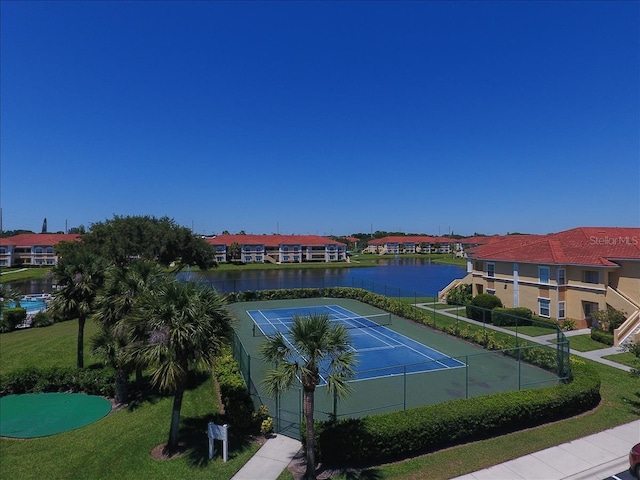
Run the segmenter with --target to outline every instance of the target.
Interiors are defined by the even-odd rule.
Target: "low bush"
[[[26,320],[27,314],[26,309],[18,307],[14,308],[7,308],[3,310],[0,320],[0,333],[5,333],[10,332],[16,329],[16,327],[22,323]]]
[[[218,383],[220,394],[224,409],[224,421],[235,428],[242,431],[253,430],[260,427],[258,420],[254,412],[254,406],[236,360],[234,358],[229,347],[225,352],[216,359],[214,367],[214,374]]]
[[[606,331],[595,328],[592,328],[590,336],[592,340],[608,345],[613,346],[614,342],[614,335]]]
[[[31,326],[37,328],[49,326],[55,323],[49,314],[44,311],[39,311],[34,317]]]
[[[49,392],[82,392],[93,395],[112,397],[114,393],[115,377],[115,371],[109,368],[91,369],[78,369],[74,367],[50,367],[44,368],[29,367],[12,372],[0,379],[0,395]]]
[[[472,298],[470,305],[466,306],[466,314],[468,318],[489,323],[491,322],[491,312],[494,308],[503,307],[501,300],[497,296],[490,294],[480,294]]]
[[[596,370],[582,362],[574,364],[575,379],[570,383],[537,389],[498,393],[464,400],[458,400],[396,412],[356,419],[349,419],[318,423],[317,444],[319,460],[330,465],[363,465],[398,460],[460,444],[492,437],[572,416],[590,410],[600,402],[600,380]]]
[[[460,284],[452,288],[451,288],[447,294],[446,299],[447,304],[452,305],[467,305],[471,301],[472,297],[472,288],[470,284]]]
[[[531,310],[525,307],[508,308],[496,307],[491,312],[491,323],[497,326],[523,326],[532,324],[531,320],[533,314]]]

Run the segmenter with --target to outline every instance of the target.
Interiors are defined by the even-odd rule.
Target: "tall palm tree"
[[[54,317],[65,318],[78,318],[77,359],[77,368],[84,368],[84,328],[87,318],[94,310],[96,297],[103,283],[106,264],[102,258],[86,252],[81,252],[63,257],[53,270],[57,283],[63,287],[56,292],[49,306],[49,311]]]
[[[178,450],[178,439],[180,415],[183,397],[187,385],[188,373],[194,369],[211,371],[216,356],[220,354],[222,347],[231,339],[233,318],[227,307],[225,300],[213,289],[201,283],[193,282],[183,282],[167,277],[145,295],[144,295],[136,309],[136,322],[144,324],[144,328],[139,327],[132,331],[133,339],[137,344],[133,348],[134,356],[151,368],[151,381],[163,391],[173,392],[174,397],[168,442],[164,452],[171,454]]]
[[[278,395],[289,389],[297,382],[301,382],[303,390],[303,414],[306,430],[306,479],[316,479],[315,466],[314,409],[315,391],[321,379],[321,374],[326,375],[329,392],[333,392],[339,397],[343,397],[351,391],[347,382],[354,374],[355,352],[351,347],[347,330],[341,325],[332,325],[327,314],[311,314],[307,317],[295,316],[286,339],[282,332],[268,338],[261,346],[261,352],[265,361],[275,364],[275,368],[267,372],[263,383],[270,395]]]
[[[95,319],[100,327],[99,331],[92,339],[91,345],[93,353],[102,356],[107,364],[113,367],[116,371],[116,378],[115,401],[120,404],[126,403],[128,395],[128,383],[130,374],[135,365],[128,353],[131,342],[129,327],[135,312],[136,305],[140,298],[151,289],[160,276],[161,272],[159,265],[154,262],[144,260],[140,260],[126,265],[113,265],[107,271],[104,288],[97,300],[98,309]]]

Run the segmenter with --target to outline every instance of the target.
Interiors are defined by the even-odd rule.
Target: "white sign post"
[[[209,422],[208,425],[209,451],[209,459],[213,458],[215,451],[215,447],[214,440],[222,440],[223,444],[223,461],[227,463],[228,455],[228,424],[221,425],[217,425],[213,422]]]

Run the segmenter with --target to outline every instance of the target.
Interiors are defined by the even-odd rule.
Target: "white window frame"
[[[540,284],[548,285],[550,282],[550,267],[548,266],[538,266],[538,279]],[[543,279],[542,271],[543,272],[546,271],[546,280]]]
[[[558,286],[559,285],[566,285],[566,269],[564,268],[558,268],[556,274],[556,278]]]
[[[550,308],[550,299],[548,298],[543,298],[539,297],[538,300],[538,306],[539,316],[545,318],[550,318],[551,309]],[[547,312],[546,316],[543,312],[543,308],[546,308]],[[543,304],[546,304],[546,307],[543,307]]]
[[[493,262],[487,262],[487,277],[494,278],[495,278],[495,263]]]
[[[559,301],[558,304],[558,319],[565,319],[566,317],[566,301]]]

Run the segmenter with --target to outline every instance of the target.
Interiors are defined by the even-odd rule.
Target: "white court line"
[[[377,335],[373,335],[370,331],[365,333],[386,345],[393,345],[378,337],[378,336],[387,338],[395,343],[397,348],[406,348],[429,360],[438,364],[447,369],[454,368],[459,368],[465,364],[456,359],[455,360],[462,365],[451,367],[432,357],[412,347],[408,344],[400,343],[395,339],[392,338],[388,335],[378,330],[374,330]],[[417,343],[421,343],[406,336],[396,332],[393,333],[412,342]],[[429,350],[446,356],[450,359],[454,358],[425,345]],[[333,307],[344,308],[337,305],[332,306]],[[367,330],[364,328],[360,330]],[[345,310],[349,312],[346,308]]]
[[[263,312],[260,309],[256,311],[276,330],[277,334],[278,333],[282,336],[284,340],[297,355],[305,362],[309,361],[305,356],[301,354],[299,350],[294,346],[284,333],[279,330]],[[264,336],[267,337],[267,336],[260,326],[259,322],[256,322],[252,315],[247,310],[247,313],[249,316],[260,329]],[[328,383],[324,376],[319,372],[319,377],[325,384]],[[285,325],[278,316],[277,319],[281,325]],[[302,382],[301,377],[297,376],[299,381]],[[270,309],[273,310],[278,310],[276,309]]]

